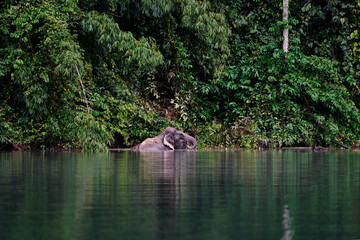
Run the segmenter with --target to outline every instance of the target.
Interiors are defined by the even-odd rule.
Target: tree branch
[[[89,106],[87,100],[85,91],[84,86],[81,79],[81,76],[78,69],[77,65],[75,63],[75,65],[79,78],[83,92],[85,101],[88,111],[89,114]]]
[[[349,149],[349,147],[338,142],[334,140],[331,140],[332,143],[333,141],[333,143],[338,145],[346,149]]]

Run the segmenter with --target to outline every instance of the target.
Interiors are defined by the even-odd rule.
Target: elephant
[[[180,149],[195,149],[197,143],[195,139],[189,135],[180,131],[179,131],[172,127],[167,127],[162,133],[157,136],[153,138],[147,138],[141,143],[132,148],[135,151],[162,151]]]

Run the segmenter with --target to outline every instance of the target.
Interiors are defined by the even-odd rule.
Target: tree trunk
[[[283,33],[284,38],[283,43],[283,52],[286,53],[288,52],[289,42],[289,30],[286,28],[284,28]],[[283,22],[287,22],[288,20],[288,14],[289,0],[283,0]]]

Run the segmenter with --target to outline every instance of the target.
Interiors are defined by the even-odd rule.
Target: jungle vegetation
[[[264,147],[334,145],[334,141],[351,146],[360,146],[360,81],[360,6],[358,0],[289,0],[289,20],[282,20],[282,1],[274,0],[86,0],[0,0],[0,148],[20,150],[31,149],[79,149],[95,151],[107,150],[108,146],[127,147],[132,146],[148,137],[155,136],[167,126],[172,126],[195,136],[200,146],[213,147]],[[289,29],[289,49],[285,54],[282,48],[283,29]]]

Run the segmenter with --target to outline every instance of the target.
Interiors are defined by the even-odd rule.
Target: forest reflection
[[[360,234],[358,227],[360,223],[360,169],[359,152],[330,152],[324,153],[285,151],[243,151],[239,152],[227,151],[211,152],[179,151],[141,153],[127,152],[94,154],[78,153],[0,153],[0,239],[115,239],[119,235],[129,239],[231,239],[235,236],[244,236],[248,239],[296,239],[309,237],[332,239],[353,238]]]

